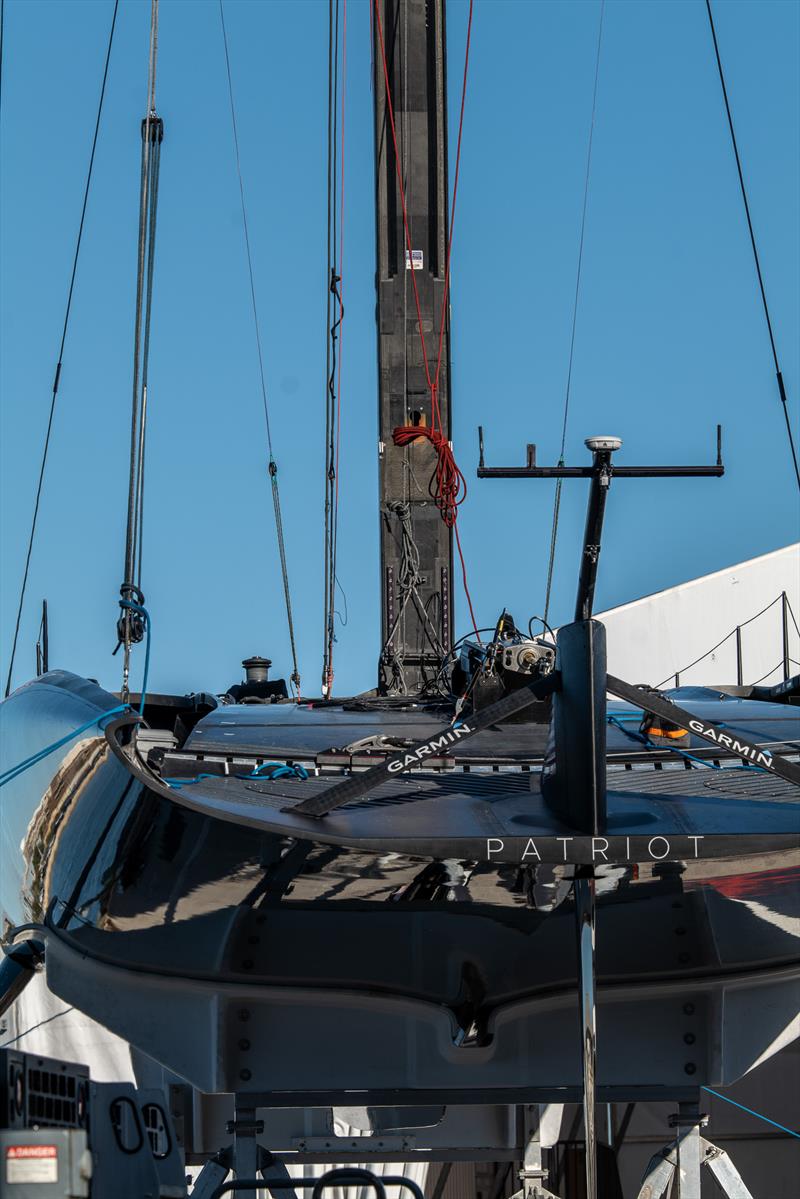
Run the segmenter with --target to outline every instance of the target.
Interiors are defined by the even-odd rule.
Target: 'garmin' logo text
[[[692,731],[713,741],[721,747],[748,760],[754,764],[771,769],[773,765],[772,755],[768,752],[741,741],[718,730],[713,725],[705,724],[698,720],[694,719],[687,722]]]
[[[395,773],[417,764],[425,757],[432,756],[439,756],[463,736],[470,734],[474,731],[465,722],[436,738],[407,753],[404,758],[390,762],[387,768],[389,772]]]

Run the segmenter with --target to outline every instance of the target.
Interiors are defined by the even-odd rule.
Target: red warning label
[[[5,1147],[5,1180],[7,1184],[20,1183],[46,1183],[58,1181],[58,1150],[55,1144],[19,1144]]]

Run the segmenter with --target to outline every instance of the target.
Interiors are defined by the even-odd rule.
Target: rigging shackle
[[[118,642],[113,652],[112,656],[117,653],[121,645],[140,643],[144,637],[144,618],[135,608],[131,607],[131,603],[143,608],[145,599],[143,592],[136,586],[131,584],[123,584],[120,588],[120,599],[119,603],[121,611],[117,623]]]
[[[163,119],[158,116],[155,110],[151,110],[147,116],[141,120],[141,136],[143,141],[148,140],[148,128],[149,130],[149,140],[151,146],[159,145],[163,142],[164,132],[164,126]]]
[[[123,584],[120,588],[120,614],[117,621],[117,632],[118,640],[112,656],[116,655],[120,648],[124,647],[121,698],[126,702],[129,695],[130,663],[130,649],[132,645],[140,643],[144,638],[146,629],[144,610],[145,598],[141,590],[133,584]]]

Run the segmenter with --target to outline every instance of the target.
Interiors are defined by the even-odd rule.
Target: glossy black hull
[[[375,1087],[382,1078],[407,1089],[429,1091],[438,1085],[557,1088],[580,1081],[579,1043],[576,1034],[576,953],[570,864],[426,857],[374,847],[284,835],[205,811],[191,786],[170,792],[125,757],[125,725],[86,737],[8,785],[3,806],[3,838],[23,847],[24,872],[2,883],[6,924],[46,921],[48,928],[48,981],[52,989],[205,1089],[306,1089]],[[730,1081],[781,1040],[797,1004],[799,847],[796,834],[741,837],[739,852],[719,856],[597,864],[600,1083],[614,1088]],[[99,688],[62,676],[20,688],[3,706],[4,741],[18,759],[116,702]],[[310,1047],[301,1064],[289,1065],[288,1048],[303,1031]],[[759,1017],[732,1034],[755,1004]]]

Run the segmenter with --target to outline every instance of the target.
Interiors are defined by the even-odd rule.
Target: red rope
[[[458,509],[466,497],[466,483],[463,475],[456,463],[450,443],[439,431],[427,426],[403,426],[393,429],[393,442],[400,447],[404,447],[422,438],[428,439],[437,455],[437,463],[429,485],[429,491],[446,525],[451,529],[456,525]]]
[[[380,45],[388,112],[411,276],[426,380],[431,394],[431,426],[402,426],[393,431],[394,444],[404,446],[421,437],[428,438],[437,456],[437,464],[430,483],[430,492],[446,525],[453,530],[462,570],[464,589],[474,630],[478,631],[468,582],[466,565],[457,526],[458,509],[467,496],[465,477],[456,464],[451,445],[445,434],[438,398],[438,391],[444,344],[445,322],[449,292],[451,254],[458,187],[474,0],[470,0],[462,88],[454,179],[445,265],[445,277],[440,318],[440,329],[435,374],[431,372],[422,324],[422,314],[416,275],[413,266],[412,243],[400,159],[382,23],[379,8],[379,0],[374,0],[373,11]]]

